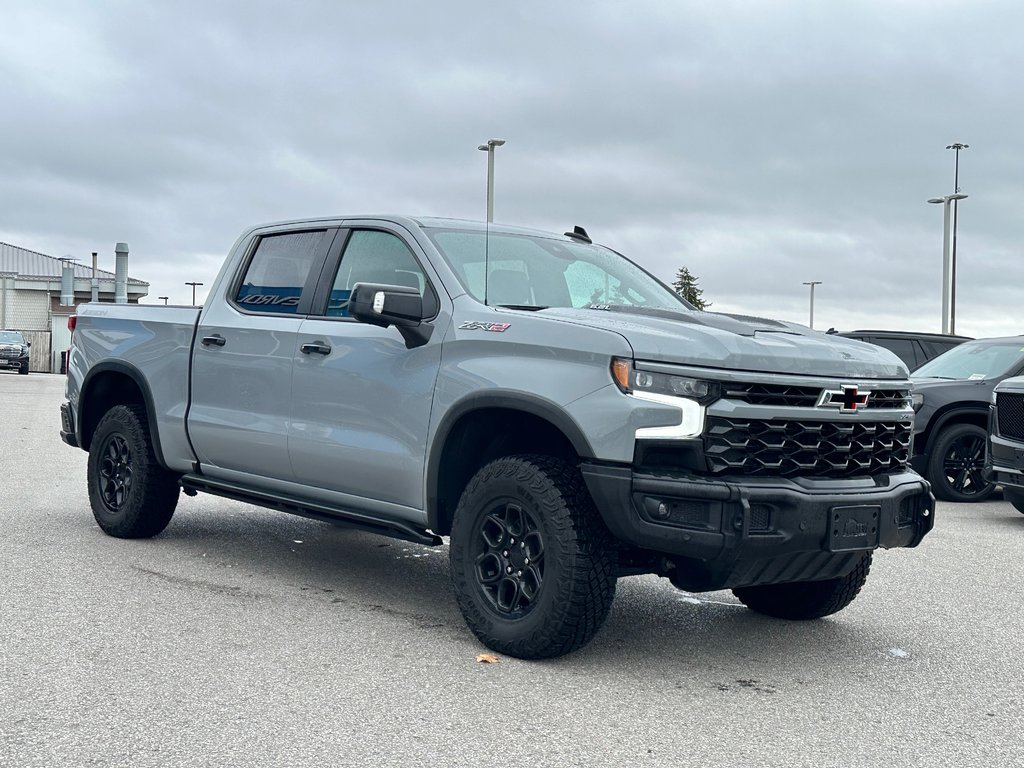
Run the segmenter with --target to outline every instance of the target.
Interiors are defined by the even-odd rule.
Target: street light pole
[[[951,333],[951,309],[952,261],[950,243],[950,205],[958,200],[967,198],[967,194],[954,194],[941,197],[931,198],[927,202],[937,204],[943,204],[944,208],[943,227],[943,259],[942,282],[942,321],[941,326],[943,335]]]
[[[196,292],[195,287],[205,285],[201,282],[185,282],[185,285],[192,286],[192,306],[196,306],[195,296]]]
[[[954,198],[952,220],[951,272],[950,293],[950,333],[955,335],[956,287],[957,227],[957,213],[958,205]],[[958,163],[960,150],[969,148],[968,144],[957,142],[947,146],[946,150],[954,150],[955,156],[954,195],[961,191],[958,183]]]
[[[486,221],[489,223],[493,221],[494,168],[494,152],[495,148],[503,145],[507,142],[503,139],[489,139],[486,144],[479,145],[477,149],[488,152],[487,179],[487,216]]]
[[[809,326],[813,331],[814,315],[814,294],[815,286],[822,284],[822,281],[811,281],[802,283],[809,286],[810,286],[810,307]]]
[[[159,300],[163,300],[164,304],[167,305],[169,297],[167,296],[158,296],[157,299]]]

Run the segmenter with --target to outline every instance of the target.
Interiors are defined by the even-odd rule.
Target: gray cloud
[[[958,330],[975,336],[1018,332],[1023,265],[1018,207],[1024,166],[1014,140],[1023,116],[1016,79],[1024,63],[1016,37],[1024,12],[1017,4],[675,2],[513,5],[307,2],[288,7],[268,2],[43,2],[5,10],[5,45],[0,50],[0,102],[9,118],[0,124],[0,239],[56,255],[110,252],[118,239],[132,244],[132,275],[152,282],[152,294],[190,299],[184,280],[212,281],[223,255],[241,230],[254,223],[314,215],[386,211],[483,218],[485,157],[475,145],[495,135],[509,140],[497,153],[496,218],[561,231],[577,223],[669,281],[682,263],[698,276],[714,308],[807,320],[807,280],[824,280],[816,295],[816,326],[938,329],[942,209],[924,201],[952,191],[953,140],[972,144],[961,157],[961,186],[970,196],[959,208]]]

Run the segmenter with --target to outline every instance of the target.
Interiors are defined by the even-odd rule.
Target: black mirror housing
[[[408,348],[424,345],[432,333],[432,326],[424,323],[424,311],[423,300],[418,290],[412,287],[369,283],[356,283],[352,288],[349,300],[348,311],[351,316],[361,322],[382,327],[395,326],[404,338]]]

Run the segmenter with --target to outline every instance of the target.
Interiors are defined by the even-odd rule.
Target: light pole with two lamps
[[[202,286],[205,284],[202,282],[185,282],[185,285],[192,287],[192,306],[196,306],[196,286]]]
[[[955,335],[956,291],[957,249],[957,221],[958,205],[954,200],[952,214],[952,229],[950,267],[950,333]],[[954,194],[961,193],[958,181],[959,157],[959,151],[969,148],[969,144],[957,142],[946,146],[946,150],[955,150],[955,156]]]
[[[944,208],[943,227],[943,255],[942,278],[942,316],[941,331],[944,335],[951,333],[952,265],[950,242],[950,213],[951,203],[969,197],[965,194],[955,193],[951,195],[927,199],[929,203],[938,204],[943,204]]]
[[[488,152],[487,179],[487,204],[486,221],[489,223],[493,221],[494,165],[494,152],[495,148],[503,145],[507,142],[503,139],[489,139],[486,144],[479,145],[477,149]]]

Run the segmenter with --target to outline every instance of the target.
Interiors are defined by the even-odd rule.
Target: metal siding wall
[[[49,294],[45,291],[16,290],[7,296],[13,299],[7,313],[7,322],[13,328],[18,330],[49,331],[49,320],[50,316],[49,307]]]
[[[60,357],[61,353],[69,349],[71,341],[71,331],[67,328],[68,316],[64,315],[54,315],[51,319],[51,335],[50,346],[51,350],[50,363],[50,371],[54,373],[60,372],[61,368],[61,362]]]

